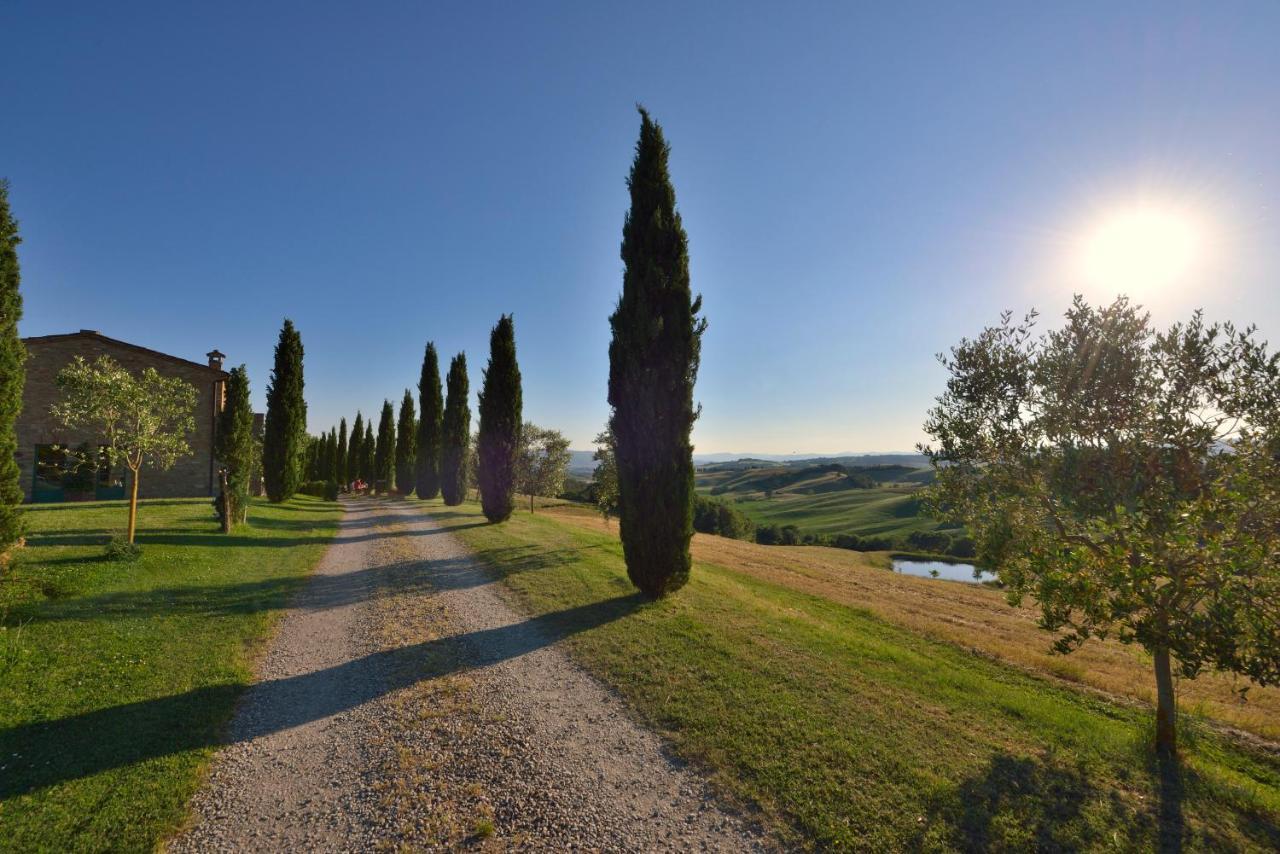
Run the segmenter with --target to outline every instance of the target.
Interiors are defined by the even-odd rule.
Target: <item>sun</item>
[[[1077,252],[1078,272],[1088,290],[1110,297],[1121,293],[1137,298],[1156,298],[1185,287],[1202,271],[1208,248],[1208,227],[1195,212],[1182,206],[1147,202],[1119,207],[1106,211],[1083,233]]]

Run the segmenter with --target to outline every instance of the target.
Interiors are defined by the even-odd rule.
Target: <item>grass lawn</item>
[[[576,608],[594,615],[587,624],[559,627],[574,655],[627,699],[639,717],[669,735],[681,755],[707,768],[728,794],[758,807],[787,844],[858,850],[1149,850],[1178,838],[1189,850],[1273,850],[1280,845],[1280,755],[1234,742],[1191,720],[1184,721],[1182,765],[1160,767],[1149,750],[1151,714],[980,655],[848,604],[725,565],[699,561],[691,584],[667,601],[646,604],[633,595],[615,537],[548,514],[519,513],[504,525],[477,525],[479,507],[443,508],[437,501],[425,507],[497,570],[529,613],[550,616]]]
[[[28,509],[28,546],[18,564],[0,580],[0,809],[0,848],[11,850],[148,850],[178,825],[235,702],[250,678],[254,652],[268,635],[283,605],[317,562],[334,531],[340,512],[337,505],[302,497],[281,505],[254,504],[250,523],[226,537],[218,532],[208,499],[156,500],[140,504],[138,541],[144,554],[134,563],[101,560],[104,540],[125,525],[124,502],[40,505]]]

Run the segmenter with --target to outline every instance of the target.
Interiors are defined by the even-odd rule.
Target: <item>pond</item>
[[[974,575],[975,565],[967,563],[950,563],[942,561],[904,558],[893,558],[892,563],[895,572],[929,578],[939,578],[970,583],[978,583],[997,578],[995,573],[983,570],[976,579]]]

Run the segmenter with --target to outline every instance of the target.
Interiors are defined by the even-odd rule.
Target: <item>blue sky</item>
[[[667,129],[678,200],[690,238],[691,272],[710,321],[696,396],[705,407],[694,437],[699,452],[885,451],[910,449],[944,377],[933,355],[996,319],[1003,308],[1061,314],[1075,289],[1101,299],[1112,286],[1080,272],[1081,245],[1115,212],[1141,202],[1195,221],[1196,260],[1173,280],[1136,293],[1164,323],[1203,305],[1210,318],[1254,323],[1280,341],[1280,49],[1280,4],[1075,4],[415,3],[6,4],[0,57],[0,163],[21,228],[27,336],[86,328],[198,360],[214,346],[247,365],[260,403],[281,318],[291,316],[304,336],[311,429],[319,430],[415,385],[424,342],[433,338],[444,356],[466,349],[477,388],[492,323],[514,311],[528,419],[562,430],[584,448],[606,419],[608,317],[622,282],[618,249],[640,101]]]

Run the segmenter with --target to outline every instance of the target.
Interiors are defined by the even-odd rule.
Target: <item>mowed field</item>
[[[208,498],[143,501],[140,505],[138,541],[144,551],[135,563],[104,560],[103,542],[126,523],[125,502],[43,505],[28,508],[28,544],[16,566],[0,577],[0,851],[149,851],[184,819],[188,801],[240,695],[251,681],[253,655],[330,541],[341,512],[337,504],[301,497],[280,505],[254,502],[248,523],[227,536],[219,532]]]
[[[867,469],[879,483],[865,488],[849,488],[847,480],[839,473],[795,466],[741,470],[725,466],[707,466],[697,471],[696,484],[699,491],[731,502],[758,524],[793,525],[808,534],[854,534],[860,536],[885,536],[904,540],[912,531],[935,531],[939,526],[938,521],[920,514],[920,482],[931,474],[928,470],[915,470],[898,466]]]
[[[918,488],[893,486],[813,494],[776,493],[771,497],[733,497],[734,504],[758,524],[796,525],[803,533],[824,534],[855,534],[861,536],[886,536],[905,539],[912,531],[932,531],[938,528],[937,520],[920,515]]]
[[[1280,692],[1255,690],[1246,708],[1233,699],[1230,680],[1211,678],[1183,689],[1184,708],[1200,708],[1206,717],[1184,714],[1181,764],[1161,764],[1152,754],[1148,663],[1133,649],[1101,644],[1071,659],[1052,659],[1031,612],[1006,606],[998,592],[974,586],[895,575],[884,567],[885,557],[833,549],[766,547],[699,534],[694,541],[695,572],[692,582],[672,598],[652,604],[633,595],[613,526],[577,508],[520,512],[504,525],[478,525],[479,509],[470,503],[458,508],[424,507],[468,542],[503,578],[524,610],[556,620],[574,655],[626,698],[639,717],[667,734],[681,755],[705,767],[730,797],[752,805],[786,845],[853,850],[1145,850],[1179,843],[1191,850],[1271,850],[1280,845],[1280,753],[1262,737],[1275,737]],[[1230,735],[1228,725],[1252,734]]]

